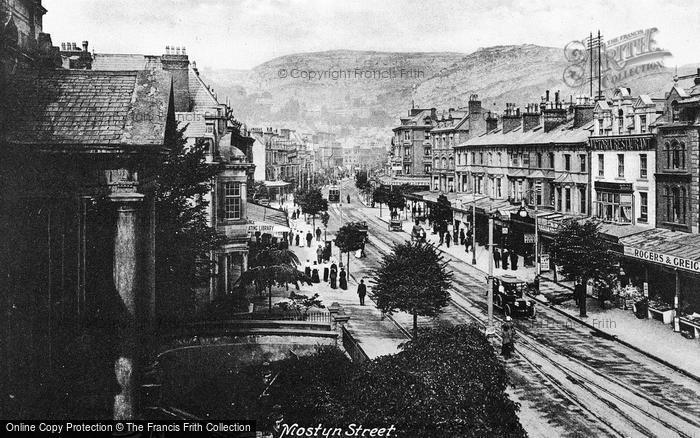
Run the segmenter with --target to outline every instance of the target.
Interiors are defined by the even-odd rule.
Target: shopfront
[[[700,319],[694,319],[695,315],[700,314],[700,236],[661,229],[653,229],[627,237],[621,238],[622,252],[621,272],[623,273],[625,281],[640,288],[649,299],[651,316],[662,315],[665,324],[673,322],[674,331],[689,330],[693,324],[700,325]],[[678,317],[675,321],[671,320],[674,315]]]

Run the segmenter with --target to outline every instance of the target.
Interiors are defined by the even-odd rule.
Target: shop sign
[[[523,235],[524,243],[527,244],[534,244],[535,242],[535,235],[530,233],[527,233]]]
[[[540,270],[543,271],[549,271],[550,269],[550,258],[549,254],[545,253],[544,253],[540,255]]]
[[[272,233],[273,231],[274,225],[268,224],[249,224],[248,227],[248,233],[249,235],[253,235],[256,231],[258,231],[262,234],[267,233]]]
[[[624,247],[624,254],[636,258],[676,268],[684,269],[690,271],[700,273],[700,261],[688,259],[681,257],[663,254],[651,251],[628,247]]]

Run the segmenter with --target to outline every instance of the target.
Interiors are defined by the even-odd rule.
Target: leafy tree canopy
[[[604,239],[600,232],[600,224],[592,220],[582,222],[575,220],[567,220],[562,225],[555,238],[554,247],[557,265],[561,266],[564,275],[570,278],[594,279],[609,282],[617,276],[619,258],[613,253],[611,243]]]
[[[507,376],[503,365],[496,356],[492,346],[476,325],[459,325],[423,330],[420,336],[404,344],[403,351],[362,364],[352,364],[340,350],[327,347],[313,355],[275,363],[274,366],[282,372],[272,390],[272,397],[281,407],[284,418],[308,427],[324,424],[362,424],[366,427],[386,427],[393,424],[396,428],[396,436],[451,436],[468,437],[501,436],[525,437],[526,433],[520,424],[517,415],[520,407],[506,395]]]
[[[452,213],[451,204],[445,195],[441,194],[438,198],[436,203],[432,205],[428,216],[431,222],[435,222],[444,225],[449,224],[452,220]]]
[[[447,263],[433,245],[422,242],[407,242],[400,244],[396,244],[390,253],[384,256],[374,274],[374,281],[373,294],[377,307],[386,313],[390,314],[397,310],[407,312],[414,316],[414,333],[417,329],[417,316],[425,316],[432,317],[437,316],[448,303],[450,295],[448,290],[451,284],[452,272],[447,270]]]
[[[355,223],[348,223],[340,228],[336,235],[335,244],[342,252],[349,252],[356,251],[363,248],[366,234],[359,224]]]
[[[155,193],[156,227],[156,290],[160,317],[176,318],[185,317],[193,308],[195,289],[204,284],[213,274],[214,263],[208,258],[210,251],[225,243],[227,238],[208,225],[208,203],[205,196],[212,190],[212,182],[221,170],[220,165],[205,162],[207,146],[202,142],[187,146],[183,128],[170,134],[168,141],[169,155],[157,172]]]

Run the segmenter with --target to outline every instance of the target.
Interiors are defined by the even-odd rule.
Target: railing
[[[251,312],[232,314],[226,319],[231,320],[267,320],[290,321],[300,321],[315,322],[332,323],[332,318],[330,313],[326,311],[309,311],[307,314],[300,311],[284,311],[273,309],[272,312],[263,311],[259,312]]]
[[[343,346],[346,351],[350,356],[353,362],[362,363],[370,360],[368,356],[359,344],[355,340],[343,325],[342,330],[342,336]]]

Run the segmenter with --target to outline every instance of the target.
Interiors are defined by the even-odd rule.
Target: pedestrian
[[[453,231],[453,240],[454,244],[457,244],[459,238],[459,234],[457,228],[454,228]]]
[[[504,358],[509,359],[514,351],[514,343],[516,335],[515,328],[513,324],[511,316],[506,316],[505,321],[502,325],[501,330],[502,328],[502,354]]]
[[[445,233],[445,242],[448,249],[450,247],[451,237],[450,233],[448,232],[449,233]]]
[[[360,283],[358,286],[357,293],[359,297],[361,307],[365,305],[364,302],[366,294],[366,286],[363,279],[361,279]]]
[[[255,235],[256,244],[257,243],[259,244],[261,240],[261,234],[259,230],[256,230],[254,235]]]
[[[294,242],[293,241],[293,233],[290,231],[288,234],[289,246],[292,246]]]
[[[295,243],[297,247],[300,246],[300,235],[298,232],[295,237]]]
[[[518,255],[515,251],[511,251],[510,254],[510,259],[511,269],[513,270],[517,270],[518,264]]]
[[[506,270],[509,268],[510,252],[507,248],[504,248],[502,253],[501,255],[501,259],[502,269]]]
[[[465,243],[465,251],[468,252],[469,252],[470,249],[472,244],[472,239],[473,237],[471,227],[467,232],[465,236],[465,240],[464,245]]]
[[[465,234],[464,229],[460,229],[459,235],[459,239],[460,245],[464,245],[465,243]]]
[[[347,290],[348,287],[347,282],[347,275],[345,270],[343,266],[340,267],[339,280],[339,287],[343,290]]]
[[[493,255],[494,263],[496,268],[500,268],[501,256],[500,251],[496,248],[495,247],[493,251]]]
[[[311,232],[312,231],[308,231],[306,235],[307,247],[311,247],[311,241],[313,240],[313,236]]]
[[[307,259],[305,266],[304,272],[307,277],[311,277],[311,265],[309,260]]]
[[[444,242],[445,233],[444,232],[442,228],[440,226],[439,232],[438,230],[440,240],[438,246],[442,245]]]
[[[577,279],[577,281],[574,287],[574,297],[576,301],[579,308],[579,317],[587,317],[586,310],[586,286],[582,283],[581,279]]]
[[[338,267],[334,260],[333,260],[330,267],[330,271],[329,275],[330,275],[331,288],[335,289],[337,287],[336,284],[338,269]]]
[[[318,262],[314,261],[314,266],[313,266],[311,278],[313,283],[320,283],[320,281],[318,267],[317,263]]]
[[[326,265],[323,269],[323,280],[324,282],[328,282],[329,280],[329,267],[327,266]]]
[[[317,227],[316,232],[316,238],[317,242],[320,241],[321,237],[321,231],[320,227]]]
[[[416,215],[416,208],[414,204],[412,207],[412,217],[413,219]]]
[[[318,264],[321,264],[323,259],[323,255],[324,251],[322,245],[318,245],[318,247],[316,251],[317,256],[317,260]]]
[[[347,202],[349,205],[351,201],[350,200],[350,196],[348,193],[347,198]]]
[[[533,285],[535,289],[536,294],[539,294],[540,292],[540,284],[541,278],[539,274],[536,274],[533,283]]]

